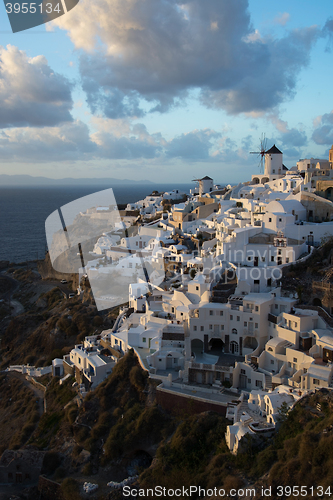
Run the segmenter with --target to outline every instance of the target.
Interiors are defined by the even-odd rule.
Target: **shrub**
[[[64,499],[65,500],[79,500],[81,499],[80,492],[80,484],[74,479],[69,477],[69,478],[64,479],[64,480],[61,485],[61,492]]]

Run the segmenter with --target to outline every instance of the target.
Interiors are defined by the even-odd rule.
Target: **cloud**
[[[286,12],[282,13],[281,13],[276,16],[273,21],[275,23],[273,24],[278,24],[284,26],[286,25],[290,18],[290,14]]]
[[[316,27],[311,27],[299,30],[295,30],[282,39],[274,40],[257,41],[249,44],[249,52],[242,62],[241,74],[239,78],[236,77],[232,85],[227,88],[219,90],[206,89],[202,91],[201,98],[205,105],[212,108],[224,108],[229,114],[250,113],[259,113],[273,109],[282,102],[293,97],[296,92],[297,77],[300,70],[308,64],[311,48],[322,32]]]
[[[326,49],[328,51],[330,51],[332,47],[333,43],[333,18],[329,18],[326,22],[324,27],[322,31],[323,37],[327,37],[328,41]]]
[[[41,126],[54,126],[64,122],[69,122],[73,120],[70,111],[73,104],[71,94],[72,84],[63,76],[52,71],[44,56],[29,58],[26,53],[13,46],[9,45],[5,48],[0,45],[0,99],[1,103],[0,120],[0,128],[10,127]]]
[[[323,115],[316,118],[314,122],[316,127],[312,135],[312,138],[316,144],[323,145],[333,145],[333,110],[331,112]]]
[[[252,26],[247,1],[211,0],[101,0],[97,2],[82,0],[76,9],[54,21],[53,24],[67,30],[76,48],[81,49],[80,70],[88,104],[93,113],[102,113],[109,118],[142,116],[149,111],[165,112],[174,106],[183,104],[192,89],[201,89],[201,102],[207,107],[224,109],[230,114],[267,111],[294,95],[299,71],[308,64],[310,51],[321,31],[315,27],[296,30],[279,39],[269,38],[263,39],[258,31]]]
[[[284,148],[298,148],[303,146],[309,141],[305,132],[296,128],[292,128],[290,129],[287,122],[280,119],[275,114],[271,114],[268,118],[274,124],[276,128],[281,134],[277,139],[278,143],[280,141]]]
[[[207,160],[211,158],[210,151],[213,146],[214,140],[222,136],[221,134],[209,129],[202,130],[195,130],[188,133],[176,137],[165,145],[166,152],[166,156],[170,158],[182,158],[182,159],[199,161],[200,160]]]
[[[3,159],[12,162],[16,161],[27,162],[42,162],[67,160],[90,159],[98,147],[91,141],[88,128],[84,123],[77,121],[70,123],[66,123],[59,127],[47,127],[41,128],[27,127],[6,129],[0,132],[0,154]]]
[[[236,144],[226,137],[222,137],[222,133],[209,129],[195,130],[179,135],[168,141],[159,133],[150,134],[144,124],[140,123],[134,124],[127,120],[110,120],[97,117],[92,122],[93,127],[97,131],[91,132],[86,124],[79,120],[56,127],[46,127],[42,128],[28,127],[4,129],[0,134],[0,155],[5,161],[39,162],[58,161],[86,161],[106,159],[115,160],[157,160],[161,163],[166,163],[173,159],[195,162],[205,161],[216,162],[235,149]]]

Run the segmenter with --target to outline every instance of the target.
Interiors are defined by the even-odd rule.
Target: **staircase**
[[[272,390],[272,377],[269,375],[265,374],[265,389],[268,390]]]
[[[323,279],[323,282],[327,283],[330,282],[331,279],[333,275],[333,267],[329,269],[326,273]]]

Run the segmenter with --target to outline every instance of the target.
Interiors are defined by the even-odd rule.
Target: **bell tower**
[[[333,166],[333,144],[331,148],[329,151],[329,159],[330,167],[332,170]]]

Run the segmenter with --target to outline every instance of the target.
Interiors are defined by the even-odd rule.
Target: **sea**
[[[70,186],[8,187],[0,187],[0,261],[4,260],[14,263],[20,263],[44,258],[47,248],[45,232],[45,220],[52,212],[72,201],[108,188],[109,186],[93,185],[95,186]],[[190,188],[194,188],[193,184],[141,184],[116,185],[112,186],[117,204],[122,204],[134,202],[144,198],[155,190],[164,192],[176,189],[189,193]]]

